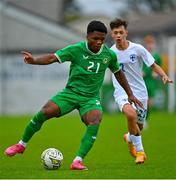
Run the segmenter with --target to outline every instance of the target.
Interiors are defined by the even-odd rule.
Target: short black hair
[[[115,18],[114,20],[110,22],[110,26],[111,30],[115,28],[118,28],[120,26],[124,26],[125,28],[126,29],[127,29],[128,23],[127,21],[119,18]]]
[[[103,23],[100,21],[94,20],[90,22],[87,27],[87,34],[88,34],[95,31],[102,32],[106,34],[107,34],[107,28],[104,23]]]

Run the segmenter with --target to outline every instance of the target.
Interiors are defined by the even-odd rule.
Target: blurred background
[[[91,0],[87,1],[83,0],[1,0],[0,3],[0,115],[21,114],[30,114],[38,111],[45,102],[54,94],[65,86],[68,76],[69,63],[48,65],[49,66],[37,66],[27,65],[23,62],[23,58],[20,52],[24,50],[31,52],[34,56],[38,56],[42,54],[53,53],[58,49],[62,48],[68,45],[85,39],[87,24],[94,19],[103,21],[109,28],[109,22],[117,17],[126,19],[129,23],[129,40],[145,45],[144,40],[147,35],[153,38],[155,42],[154,51],[159,54],[161,61],[160,65],[169,75],[172,80],[176,80],[176,4],[176,0]],[[152,107],[154,110],[174,112],[176,109],[176,89],[175,84],[168,86],[163,86],[161,80],[155,76],[155,94],[153,98],[153,103]],[[106,112],[115,112],[117,109],[112,95],[113,91],[111,80],[111,73],[107,72],[101,94],[103,107]],[[108,34],[106,42],[110,48],[113,42]]]

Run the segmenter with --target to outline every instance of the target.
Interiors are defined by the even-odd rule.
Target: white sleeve
[[[140,45],[138,50],[141,52],[139,53],[144,63],[149,67],[155,62],[155,60],[149,51],[146,49],[141,45]]]

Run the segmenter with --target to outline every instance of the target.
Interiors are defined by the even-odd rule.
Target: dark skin
[[[58,60],[54,54],[50,54],[35,58],[33,57],[31,53],[23,51],[22,52],[23,56],[24,54],[24,60],[26,64],[41,65],[46,65],[58,62]],[[100,52],[99,51],[101,47],[104,43],[106,35],[105,33],[94,31],[96,32],[90,33],[87,36],[88,47],[88,49],[94,53]],[[141,102],[135,98],[122,71],[120,70],[114,74],[119,83],[120,83],[127,93],[129,97],[130,102],[134,102],[134,103],[139,105],[142,106]],[[42,108],[41,110],[46,118],[49,119],[55,117],[60,117],[61,115],[61,111],[59,107],[53,102],[49,100]],[[97,124],[101,124],[100,123],[102,119],[102,112],[98,110],[91,110],[83,115],[81,118],[85,125]]]

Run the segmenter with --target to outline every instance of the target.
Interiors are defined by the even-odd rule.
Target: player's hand
[[[25,51],[21,51],[22,55],[23,53],[24,58],[24,62],[27,64],[34,64],[34,59],[31,53]]]
[[[128,97],[128,102],[129,100],[130,104],[134,103],[136,107],[137,106],[141,106],[139,107],[144,108],[142,102],[137,99],[134,95],[132,95]]]
[[[164,84],[169,83],[173,83],[173,81],[169,79],[167,75],[164,75],[162,78],[162,80]]]

